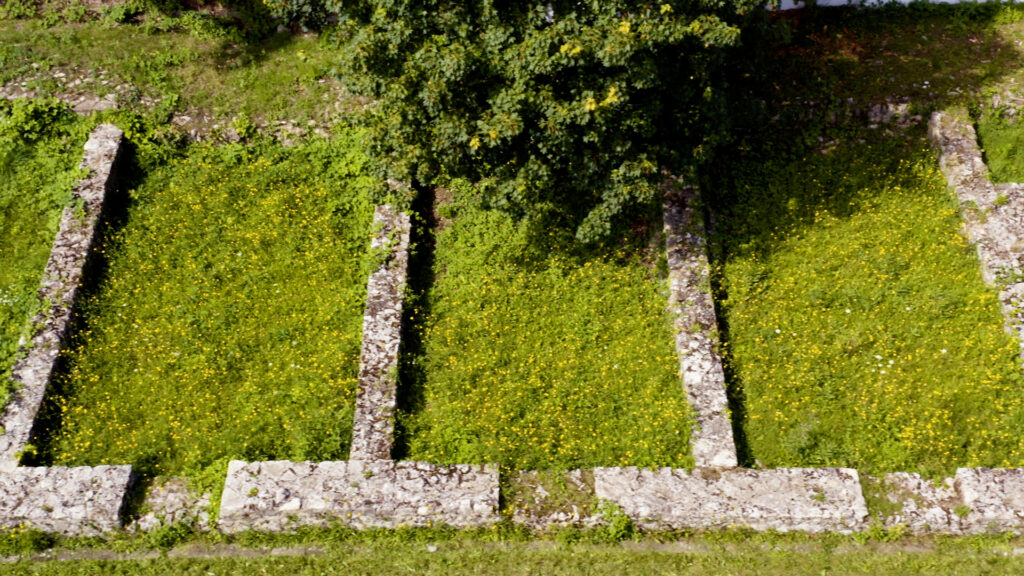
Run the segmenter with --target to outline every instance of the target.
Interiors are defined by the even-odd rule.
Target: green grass
[[[950,475],[957,466],[1015,467],[1024,464],[1024,396],[1017,341],[1006,333],[995,290],[983,284],[976,255],[960,234],[960,216],[919,127],[897,137],[850,133],[829,153],[790,154],[785,150],[725,167],[716,192],[721,213],[715,243],[721,312],[728,327],[728,361],[733,391],[743,399],[742,429],[751,459],[765,466],[849,466],[877,472],[901,470]]]
[[[314,460],[347,458],[360,345],[372,210],[358,134],[349,131],[331,140],[315,140],[294,148],[274,146],[195,146],[186,155],[150,172],[131,194],[126,221],[100,248],[110,265],[104,281],[80,306],[86,323],[67,355],[69,369],[57,379],[53,429],[44,454],[55,464],[133,464],[142,474],[194,474],[227,458]]]
[[[1024,130],[1017,120],[1007,117],[998,111],[993,111],[982,114],[979,119],[977,125],[978,136],[991,177],[994,182],[1024,182]]]
[[[39,101],[19,101],[14,103],[0,102],[0,381],[0,407],[5,403],[8,392],[8,377],[22,336],[26,334],[28,320],[41,306],[37,293],[63,207],[70,204],[73,185],[81,175],[78,167],[90,125],[89,121],[76,118],[61,108]]]
[[[607,465],[692,465],[689,447],[690,409],[684,396],[667,312],[667,284],[656,268],[657,257],[629,247],[583,252],[555,232],[538,243],[534,228],[516,223],[505,214],[480,209],[469,190],[459,190],[456,202],[439,207],[448,224],[437,233],[433,270],[434,282],[425,299],[413,301],[412,318],[423,350],[405,358],[403,384],[417,400],[403,421],[410,458],[449,463],[497,463],[530,470]]]
[[[262,123],[288,121],[305,128],[308,122],[322,123],[351,107],[332,71],[336,45],[331,36],[277,34],[260,41],[245,41],[228,29],[206,33],[187,23],[202,20],[193,12],[188,18],[166,19],[153,12],[147,25],[117,24],[107,21],[94,21],[51,24],[42,20],[0,20],[0,84],[17,79],[28,79],[27,87],[41,94],[57,94],[67,91],[106,96],[123,84],[129,85],[127,106],[143,109],[142,98],[159,100],[162,110],[179,112],[192,118],[182,124],[185,129],[200,128],[204,133],[217,123],[225,131],[238,116]],[[50,72],[63,71],[76,78],[91,75],[95,80],[66,89]],[[98,74],[101,68],[107,74],[101,79]]]
[[[907,546],[842,544],[825,539],[803,538],[794,544],[756,539],[725,542],[699,537],[661,544],[657,541],[632,542],[621,545],[564,545],[541,541],[511,542],[471,540],[441,541],[384,541],[337,545],[296,556],[220,557],[156,557],[119,560],[91,559],[68,561],[19,562],[5,566],[5,575],[111,575],[126,574],[203,576],[237,574],[284,575],[441,574],[533,575],[537,574],[584,575],[657,574],[701,575],[712,574],[775,576],[805,574],[837,576],[927,574],[949,576],[1018,574],[1024,572],[1024,559],[1009,553],[1011,549],[1008,544],[941,541]],[[193,548],[191,553],[204,554],[204,548]]]

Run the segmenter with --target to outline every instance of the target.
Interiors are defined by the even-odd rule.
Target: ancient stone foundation
[[[22,348],[22,356],[12,369],[15,389],[0,419],[4,430],[0,438],[0,527],[28,527],[69,535],[95,535],[121,527],[120,514],[131,479],[131,466],[63,467],[17,467],[31,437],[35,419],[44,398],[61,347],[65,340],[84,265],[94,241],[105,198],[111,186],[122,141],[122,132],[113,125],[101,125],[95,129],[86,144],[82,166],[89,175],[75,187],[74,197],[81,206],[65,208],[43,276],[38,298],[49,306],[31,320],[34,329],[29,343]]]
[[[447,525],[459,527],[480,526],[496,522],[499,493],[498,473],[494,467],[461,465],[443,466],[408,461],[396,462],[379,460],[371,462],[294,462],[280,461],[247,463],[233,460],[230,465],[220,508],[219,529],[228,533],[248,530],[279,531],[305,525],[347,524],[357,528]]]
[[[718,351],[717,323],[710,285],[710,272],[704,237],[703,220],[697,208],[698,193],[695,187],[684,186],[667,192],[664,204],[664,224],[670,285],[669,307],[673,316],[676,346],[682,380],[696,421],[691,436],[691,449],[696,466],[735,467],[738,461],[729,414],[724,371]]]

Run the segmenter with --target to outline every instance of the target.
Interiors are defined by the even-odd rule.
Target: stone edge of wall
[[[408,250],[411,229],[409,215],[398,211],[386,204],[375,207],[374,222],[376,228],[371,244],[371,253],[383,259],[368,279],[367,298],[364,316],[360,365],[350,455],[350,460],[390,460],[394,433],[394,412],[396,404],[397,371],[401,339],[401,326],[405,287],[408,273]]]
[[[498,522],[499,483],[496,467],[475,465],[439,465],[408,461],[377,460],[368,462],[355,461],[315,462],[270,461],[249,463],[235,460],[230,463],[217,526],[228,534],[247,530],[270,531],[288,530],[300,526],[321,526],[341,522],[357,528],[383,527],[388,528],[437,526],[445,525],[463,528],[489,525]]]
[[[676,351],[680,366],[680,374],[690,405],[696,416],[691,436],[691,449],[696,466],[735,467],[738,462],[729,412],[724,371],[718,351],[718,327],[710,285],[710,271],[703,229],[703,220],[698,212],[697,189],[692,186],[677,186],[666,191],[663,210],[670,289],[669,309],[673,319]]]
[[[22,348],[23,356],[16,361],[11,374],[16,384],[0,419],[3,429],[0,439],[0,528],[27,527],[74,536],[95,535],[122,527],[121,513],[132,478],[131,466],[61,467],[18,467],[21,455],[32,437],[35,419],[44,399],[61,348],[66,338],[84,267],[94,243],[105,200],[116,176],[116,165],[122,150],[123,132],[114,125],[104,123],[94,129],[85,145],[81,165],[89,174],[74,187],[73,196],[80,207],[65,207],[42,278],[38,298],[50,306],[29,320],[34,328],[29,345]]]
[[[929,122],[928,137],[939,153],[939,165],[950,187],[959,201],[964,234],[977,250],[983,278],[989,284],[997,287],[1007,330],[1015,336],[1022,347],[1020,355],[1024,360],[1024,282],[1022,278],[1024,254],[1024,224],[1020,221],[1024,209],[1017,198],[1007,203],[990,180],[988,168],[984,161],[973,125],[964,108],[933,112]]]

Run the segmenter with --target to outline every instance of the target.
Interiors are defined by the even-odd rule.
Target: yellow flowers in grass
[[[734,177],[728,195],[736,201],[721,220],[719,247],[720,305],[728,322],[731,383],[744,394],[746,419],[743,425],[752,455],[765,466],[852,466],[876,472],[903,470],[948,475],[958,466],[1021,466],[1024,462],[1024,391],[1016,341],[1005,333],[995,289],[984,285],[975,253],[959,234],[960,216],[919,130],[904,138],[873,138],[862,144],[844,145],[827,155],[815,154],[752,167]]]
[[[481,210],[466,194],[452,210],[453,224],[438,233],[435,266],[436,280],[425,301],[416,302],[415,318],[423,347],[421,355],[406,358],[402,386],[413,388],[411,396],[422,399],[402,420],[410,458],[449,463],[498,463],[528,470],[609,465],[692,466],[689,444],[691,414],[681,383],[666,306],[665,281],[627,250],[607,251],[599,255],[574,253],[552,238],[540,249],[525,229],[503,214]]]
[[[133,193],[127,224],[102,244],[110,269],[98,292],[84,302],[86,326],[67,358],[69,367],[58,382],[62,426],[54,432],[48,451],[57,464],[130,463],[149,473],[195,473],[223,459],[343,459],[347,457],[364,306],[372,203],[363,191],[369,188],[354,134],[331,141],[317,140],[289,149],[203,146],[149,174]]]

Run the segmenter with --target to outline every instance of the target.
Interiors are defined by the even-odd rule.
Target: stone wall
[[[710,285],[710,271],[707,257],[702,218],[697,209],[698,194],[695,187],[682,186],[667,192],[664,203],[664,224],[670,285],[669,307],[674,319],[675,342],[683,384],[696,421],[691,436],[691,450],[697,466],[737,467],[737,456],[729,414],[724,372],[718,351],[717,323]]]
[[[61,347],[66,336],[84,265],[95,239],[96,229],[112,179],[114,164],[120,151],[123,133],[113,125],[106,124],[96,128],[86,143],[81,167],[90,173],[74,190],[74,199],[83,203],[81,212],[77,207],[65,208],[43,275],[38,297],[49,306],[30,320],[35,329],[28,344],[22,348],[23,355],[13,368],[12,376],[15,389],[0,419],[3,433],[0,437],[0,469],[10,469],[17,465],[21,454],[30,440],[35,418],[43,400]]]
[[[1016,186],[998,188],[990,181],[988,169],[984,162],[973,125],[965,109],[935,112],[931,117],[928,134],[940,154],[939,164],[960,203],[965,235],[976,247],[985,281],[997,287],[1008,329],[1024,344],[1024,266],[1024,197]],[[1024,347],[1021,354],[1024,359]]]
[[[499,495],[498,472],[494,467],[465,465],[439,466],[420,462],[375,460],[371,462],[299,462],[279,461],[248,463],[233,460],[230,464],[219,516],[219,529],[229,533],[247,530],[280,531],[306,525],[347,524],[357,528],[446,525],[464,527],[492,524],[498,520],[496,513]]]
[[[94,130],[85,146],[82,167],[90,172],[76,187],[73,196],[82,206],[65,208],[42,279],[39,298],[49,306],[30,321],[35,328],[30,341],[12,370],[16,388],[0,418],[4,431],[0,438],[0,527],[27,527],[69,535],[95,535],[121,527],[121,512],[131,480],[131,466],[63,467],[18,467],[19,460],[32,435],[35,418],[43,400],[61,347],[66,337],[85,262],[93,245],[105,198],[112,184],[122,141],[122,132],[113,125],[101,125]]]
[[[401,337],[401,324],[404,293],[407,277],[410,224],[408,215],[384,205],[377,207],[374,215],[375,233],[370,248],[382,261],[369,278],[362,336],[362,347],[350,458],[354,460],[390,460],[393,443],[398,361]]]

